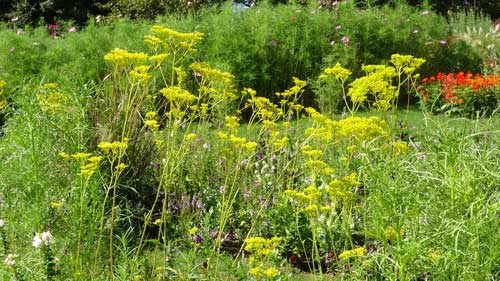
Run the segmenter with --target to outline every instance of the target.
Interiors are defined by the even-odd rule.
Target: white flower
[[[5,221],[1,219],[0,220],[0,228],[3,228],[5,224]]]
[[[32,243],[33,247],[37,248],[41,246],[43,241],[42,240],[39,233],[36,233],[36,234],[33,239]]]
[[[47,231],[40,234],[41,233],[36,233],[33,239],[32,246],[33,244],[33,247],[37,248],[43,245],[47,246],[54,243],[55,241],[55,239],[49,231]]]
[[[8,254],[4,261],[6,265],[10,266],[14,266],[16,263],[15,257],[16,258],[19,256],[15,254]]]
[[[45,245],[53,244],[55,241],[55,239],[49,231],[48,231],[41,233],[41,238]]]
[[[6,258],[4,259],[4,263],[8,266],[15,266],[16,264],[16,260],[14,259],[18,257],[18,255],[14,254],[8,254]]]

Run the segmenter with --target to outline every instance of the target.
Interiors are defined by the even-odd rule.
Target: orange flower
[[[464,102],[465,101],[461,98],[459,98],[457,102],[459,103],[457,104],[463,104]]]

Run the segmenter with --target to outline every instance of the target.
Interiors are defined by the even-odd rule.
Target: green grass
[[[215,77],[204,99],[214,106],[210,112],[203,113],[181,103],[174,104],[159,94],[156,100],[147,97],[178,81],[170,66],[163,68],[165,79],[154,69],[149,85],[130,88],[134,80],[118,80],[129,73],[109,70],[102,56],[115,47],[136,51],[149,51],[141,39],[151,23],[118,22],[110,26],[89,25],[84,31],[58,39],[50,38],[42,28],[31,30],[21,37],[4,28],[0,30],[0,77],[8,82],[6,92],[9,106],[1,112],[6,116],[0,139],[0,218],[5,223],[0,228],[0,280],[238,280],[257,279],[250,272],[258,267],[279,269],[279,280],[493,280],[500,279],[499,220],[500,209],[498,116],[474,119],[429,114],[415,107],[384,113],[366,111],[356,113],[358,119],[340,115],[301,114],[287,122],[289,116],[257,114],[261,110],[276,110],[255,100],[249,100],[257,109],[237,127],[228,127],[225,115],[240,115],[230,101],[216,101],[223,90],[231,91],[232,82]],[[88,163],[60,156],[62,152],[72,155],[87,152],[104,157],[89,177],[79,174]],[[269,252],[244,249],[246,237],[282,238],[278,247],[262,246]],[[131,137],[124,154],[107,152],[97,146],[104,141],[122,141],[124,136]],[[49,230],[56,240],[38,248],[32,246],[34,235]],[[158,113],[159,131],[151,131],[144,124],[151,109]],[[363,254],[344,259],[338,257],[353,249]],[[4,262],[9,254],[16,254],[14,265]],[[195,80],[189,80],[181,86],[192,89]],[[140,95],[133,104],[125,102],[133,95]],[[45,84],[51,82],[59,83],[54,89]],[[119,164],[128,165],[121,174]],[[165,111],[176,118],[164,118]]]

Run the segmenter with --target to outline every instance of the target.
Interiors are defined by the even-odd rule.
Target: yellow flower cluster
[[[301,150],[304,155],[309,157],[313,159],[319,159],[323,155],[323,151],[319,150],[320,149],[315,149],[309,145],[303,146]]]
[[[347,250],[341,253],[338,257],[340,259],[347,259],[351,257],[358,257],[365,256],[367,253],[368,252],[366,248],[362,247],[359,247],[351,250]]]
[[[351,174],[340,179],[336,179],[330,182],[328,187],[324,190],[333,198],[342,198],[346,202],[351,202],[354,198],[354,194],[355,190],[360,184],[358,180],[358,175],[355,173],[351,173]]]
[[[153,35],[145,35],[144,39],[147,44],[156,51],[160,48],[163,48],[169,51],[174,52],[193,52],[197,51],[192,46],[203,39],[203,33],[196,32],[186,33],[176,31],[159,25],[155,25],[150,30]]]
[[[321,79],[326,79],[331,76],[332,76],[339,80],[343,84],[349,77],[352,73],[351,71],[342,67],[340,63],[337,62],[334,67],[328,68],[325,69],[323,73],[318,77]]]
[[[322,196],[322,194],[318,189],[318,188],[314,186],[310,186],[306,188],[305,188],[303,192],[298,191],[289,189],[285,191],[284,192],[285,195],[303,202],[310,202]]]
[[[264,269],[260,267],[249,268],[249,273],[259,279],[263,278],[264,277],[269,279],[273,279],[275,277],[279,274],[279,270],[273,267],[270,267],[266,269]]]
[[[2,80],[0,80],[0,110],[4,109],[7,105],[7,101],[6,99],[2,97],[4,92],[4,87],[5,89],[6,82]]]
[[[202,62],[195,62],[190,65],[190,69],[198,75],[195,76],[199,76],[209,80],[215,81],[219,81],[221,82],[229,85],[233,83],[234,77],[231,73],[218,70],[211,67],[206,63]]]
[[[151,78],[151,73],[150,75],[149,71],[151,67],[146,65],[141,65],[134,67],[129,73],[129,74],[132,79],[132,83],[138,83],[139,85],[143,85],[147,83]]]
[[[171,86],[173,87],[169,87],[161,89],[160,92],[169,102],[173,102],[174,104],[178,104],[180,105],[185,104],[189,104],[196,100],[198,98],[197,97],[193,95],[188,91],[180,87],[176,86]]]
[[[361,117],[349,117],[330,124],[335,128],[333,132],[337,138],[344,139],[359,141],[359,142],[371,140],[377,137],[383,137],[388,135],[386,128],[386,123],[382,120],[375,116],[372,116],[367,118]]]
[[[157,113],[153,111],[150,111],[146,113],[146,120],[144,121],[144,125],[151,130],[154,131],[158,130],[159,126],[158,122],[156,119]]]
[[[104,56],[104,60],[114,66],[118,68],[126,68],[132,66],[130,65],[144,64],[148,58],[147,54],[141,52],[137,53],[133,53],[119,48],[116,48]]]
[[[57,83],[50,83],[40,86],[40,92],[37,96],[37,100],[39,105],[44,111],[55,112],[63,110],[66,106],[69,99],[69,95],[59,92]]]
[[[186,33],[179,32],[168,28],[157,25],[156,25],[151,28],[151,32],[163,38],[164,39],[169,39],[174,40],[180,42],[197,42],[203,39],[203,33],[198,32]]]
[[[295,97],[302,93],[304,90],[304,88],[307,84],[307,82],[299,79],[295,77],[292,77],[294,84],[295,85],[290,88],[285,90],[284,92],[280,93],[276,93],[277,96],[283,99],[287,99],[291,97]]]
[[[247,106],[251,106],[253,114],[259,118],[262,122],[263,120],[274,121],[278,120],[279,118],[283,116],[283,111],[279,108],[267,98],[263,97],[252,96],[251,98],[247,100]]]
[[[124,156],[125,152],[128,147],[128,140],[126,137],[123,141],[107,142],[105,141],[98,144],[98,148],[102,151],[108,156],[112,159],[118,158]]]
[[[100,162],[101,162],[102,158],[101,156],[94,156],[93,157],[91,153],[80,152],[73,154],[72,153],[71,158],[72,158],[77,161],[80,165],[80,171],[77,175],[84,179],[88,179],[92,176],[99,166]],[[68,159],[71,157],[66,153],[62,152],[58,154],[64,159]]]
[[[151,63],[151,64],[155,69],[161,66],[161,65],[165,60],[168,56],[168,54],[162,53],[161,54],[153,55],[148,57],[148,59]]]
[[[239,118],[236,116],[226,116],[225,118],[226,126],[231,129],[237,129],[239,126]]]
[[[281,238],[277,237],[273,237],[268,239],[261,237],[250,237],[245,240],[245,251],[249,252],[252,256],[248,260],[251,267],[249,270],[249,274],[254,276],[259,279],[264,277],[271,279],[275,277],[279,274],[279,270],[274,267],[270,265],[272,254],[275,253],[276,249],[281,243]]]
[[[425,63],[426,59],[416,58],[410,55],[406,55],[394,54],[391,57],[391,62],[395,67],[398,72],[401,71],[408,75],[412,74],[415,70]]]
[[[365,76],[358,78],[348,85],[350,86],[347,94],[351,99],[353,105],[350,107],[345,96],[344,84],[352,73],[348,70],[343,68],[339,62],[333,67],[325,69],[323,73],[318,77],[321,79],[326,79],[333,76],[341,84],[345,103],[351,113],[354,114],[359,108],[363,104],[368,101],[369,96],[373,96],[373,106],[379,111],[386,111],[392,108],[396,107],[396,102],[399,96],[401,86],[406,82],[417,78],[418,74],[411,76],[425,61],[424,59],[416,58],[410,55],[393,54],[391,57],[391,63],[395,66],[375,65],[366,65],[361,68],[366,74]],[[394,77],[398,77],[396,86],[392,84]],[[404,73],[407,77],[402,77]]]
[[[351,98],[352,102],[357,105],[361,104],[366,101],[370,93],[375,99],[374,106],[381,111],[385,111],[389,109],[393,102],[399,96],[398,88],[392,85],[392,79],[397,75],[394,68],[382,65],[366,65],[361,67],[367,74],[364,76],[357,79],[350,84],[350,88],[348,94]]]
[[[251,253],[255,259],[260,259],[260,260],[268,258],[281,243],[281,237],[273,237],[268,239],[261,237],[250,237],[245,240],[245,251]]]
[[[391,143],[391,144],[394,151],[397,154],[404,152],[409,150],[409,147],[407,143],[403,141],[399,140],[397,141]]]

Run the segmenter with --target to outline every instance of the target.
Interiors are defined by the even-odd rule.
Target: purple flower
[[[245,158],[246,159],[241,160],[239,164],[239,167],[242,168],[246,167],[248,165],[249,161],[249,160]]]
[[[343,36],[341,40],[342,40],[342,42],[346,45],[348,45],[350,40],[348,36]]]
[[[270,45],[273,46],[277,46],[278,44],[278,42],[274,39],[273,38],[270,42]]]
[[[203,242],[203,238],[198,234],[197,235],[192,237],[192,241],[195,243],[199,244]]]

